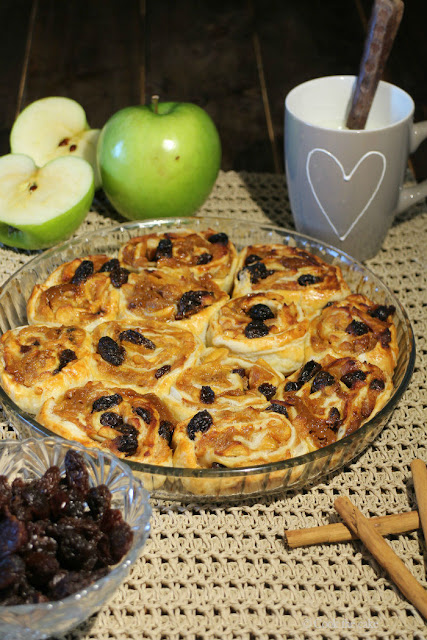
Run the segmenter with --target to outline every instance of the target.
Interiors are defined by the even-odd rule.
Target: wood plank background
[[[0,77],[0,154],[8,153],[10,128],[20,110],[34,100],[51,94],[72,97],[82,104],[92,127],[101,127],[114,112],[128,105],[147,102],[155,92],[163,100],[193,101],[206,109],[217,125],[223,145],[222,169],[283,173],[283,103],[287,92],[298,83],[320,75],[357,73],[372,0],[182,0],[178,2],[169,0],[0,0],[0,58],[2,62]],[[427,119],[426,44],[427,0],[407,0],[403,20],[384,76],[410,93],[416,102],[416,120]],[[427,177],[427,143],[423,144],[411,160],[418,179]]]

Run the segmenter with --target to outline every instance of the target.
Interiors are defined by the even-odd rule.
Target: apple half
[[[81,224],[90,208],[94,194],[94,175],[91,165],[80,157],[62,157],[52,160],[39,169],[31,157],[21,154],[8,154],[0,158],[0,241],[6,245],[24,249],[41,249],[49,247],[68,238]]]
[[[76,156],[85,159],[93,167],[95,178],[95,189],[99,188],[101,183],[96,163],[96,151],[100,129],[91,129],[88,124],[85,112],[82,106],[70,98],[53,96],[40,99],[28,105],[18,116],[12,128],[10,136],[10,145],[12,154],[24,154],[32,157],[37,166],[41,167],[54,158],[64,156]]]

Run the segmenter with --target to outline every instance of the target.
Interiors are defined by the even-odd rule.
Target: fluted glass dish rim
[[[293,458],[278,462],[228,469],[198,469],[160,466],[130,461],[126,461],[133,471],[156,478],[171,479],[171,487],[155,489],[156,482],[147,485],[152,497],[183,500],[202,499],[231,499],[302,487],[335,471],[349,462],[368,447],[386,424],[392,412],[407,388],[413,372],[415,363],[415,342],[412,327],[406,311],[393,292],[373,271],[346,253],[331,245],[278,225],[237,217],[204,216],[155,219],[127,222],[96,230],[63,243],[36,256],[21,267],[4,283],[0,298],[0,312],[8,291],[21,282],[30,271],[36,271],[42,264],[51,263],[58,265],[75,257],[104,252],[110,255],[126,240],[140,234],[186,229],[202,230],[208,228],[226,232],[239,249],[246,245],[267,242],[277,242],[301,247],[342,268],[345,277],[358,283],[356,288],[349,282],[352,293],[363,292],[378,303],[393,304],[396,308],[400,354],[400,369],[397,383],[391,396],[383,408],[370,420],[349,436],[318,450]],[[246,478],[294,469],[305,464],[305,470],[298,481],[290,481],[272,489],[264,488],[245,491],[243,486],[227,495],[208,494],[198,495],[177,486],[175,480],[180,478],[207,479],[241,479],[244,486]],[[52,435],[51,431],[36,421],[33,416],[23,411],[14,403],[0,386],[0,399],[8,415],[29,431],[42,435]],[[10,328],[4,318],[0,316],[0,331]],[[343,454],[339,464],[334,464],[339,454]],[[323,458],[325,462],[324,469],[320,465]],[[311,474],[307,465],[314,470]]]

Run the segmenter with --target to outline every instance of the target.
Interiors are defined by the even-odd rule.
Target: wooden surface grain
[[[357,73],[362,52],[366,26],[372,6],[372,0],[299,0],[295,3],[276,0],[183,0],[178,3],[168,0],[67,0],[3,0],[0,4],[0,53],[2,61],[0,76],[0,154],[9,152],[9,132],[17,113],[30,102],[47,95],[62,95],[74,98],[84,106],[91,126],[100,128],[113,113],[124,106],[148,102],[154,92],[162,99],[195,102],[207,110],[217,125],[223,144],[222,169],[283,173],[283,105],[286,94],[296,84],[320,75]],[[407,0],[403,19],[383,77],[410,92],[416,103],[415,120],[427,119],[427,96],[425,38],[427,7],[424,0]],[[411,160],[418,179],[427,177],[427,144],[423,144]]]

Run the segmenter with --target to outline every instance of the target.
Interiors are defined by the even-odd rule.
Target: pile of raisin
[[[65,474],[62,478],[58,466],[51,466],[40,479],[27,481],[17,478],[10,483],[5,476],[0,476],[0,605],[35,604],[62,599],[86,587],[109,573],[109,566],[117,563],[130,549],[133,539],[133,533],[123,518],[120,510],[111,508],[111,494],[106,484],[90,488],[88,472],[82,456],[76,450],[69,450],[65,457]]]

